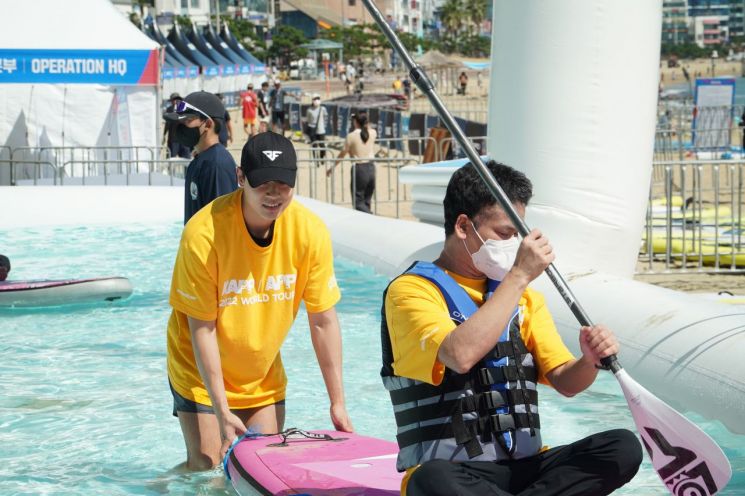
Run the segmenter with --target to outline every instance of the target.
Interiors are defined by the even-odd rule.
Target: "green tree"
[[[385,46],[385,41],[383,36],[377,29],[375,25],[364,25],[363,24],[350,26],[334,26],[319,32],[319,38],[327,39],[342,44],[345,58],[351,59],[370,54],[380,47]]]
[[[178,15],[174,17],[174,23],[178,24],[180,28],[185,29],[191,29],[192,27],[192,21],[190,17],[181,15]]]
[[[466,11],[473,28],[472,33],[475,35],[479,35],[480,31],[480,27],[486,17],[487,7],[487,0],[466,0],[465,4]]]
[[[267,53],[269,57],[280,59],[282,64],[287,64],[292,60],[296,60],[307,56],[308,50],[299,46],[308,42],[302,31],[293,27],[281,23],[272,39],[272,44]]]
[[[462,0],[446,0],[441,9],[440,15],[445,31],[445,38],[453,38],[457,36],[463,28],[467,13],[466,14]]]

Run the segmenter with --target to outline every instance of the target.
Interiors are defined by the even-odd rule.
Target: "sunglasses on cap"
[[[177,103],[175,110],[177,114],[181,114],[186,112],[192,110],[202,115],[208,119],[212,119],[209,115],[200,109],[190,104],[184,100]]]

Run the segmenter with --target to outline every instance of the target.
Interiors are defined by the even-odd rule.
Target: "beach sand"
[[[723,58],[718,58],[713,61],[714,73],[712,77],[712,59],[691,59],[679,60],[679,66],[671,68],[667,66],[667,59],[663,57],[660,62],[660,69],[661,81],[664,86],[685,82],[683,68],[687,70],[692,81],[697,77],[706,78],[714,77],[733,76],[738,77],[743,75],[743,62],[737,61],[728,61]]]

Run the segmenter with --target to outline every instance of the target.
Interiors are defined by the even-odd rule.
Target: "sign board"
[[[697,149],[716,149],[729,148],[731,141],[730,127],[733,119],[735,91],[735,78],[713,78],[703,79],[696,79],[693,122],[693,146]]]
[[[132,85],[158,85],[158,50],[66,50],[40,49],[0,49],[0,83],[42,83]]]

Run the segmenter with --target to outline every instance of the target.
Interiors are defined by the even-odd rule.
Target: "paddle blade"
[[[697,426],[640,385],[623,369],[614,374],[620,384],[645,448],[650,457],[654,468],[670,492],[676,496],[702,496],[713,495],[725,487],[732,475],[731,466],[725,455],[716,442]]]

